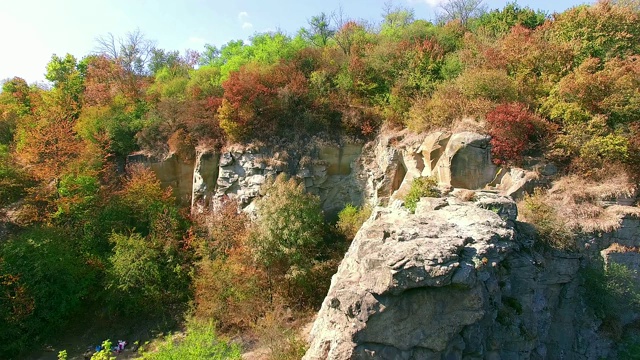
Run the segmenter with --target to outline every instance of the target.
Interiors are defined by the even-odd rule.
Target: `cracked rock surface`
[[[403,208],[376,208],[371,217],[361,228],[334,277],[310,335],[310,347],[304,359],[514,359],[539,359],[548,358],[585,359],[606,355],[607,343],[592,331],[595,320],[584,314],[584,308],[577,291],[580,257],[567,254],[541,255],[526,246],[531,242],[518,234],[516,222],[517,211],[512,199],[487,192],[478,192],[475,202],[464,202],[454,197],[421,200],[414,215]]]

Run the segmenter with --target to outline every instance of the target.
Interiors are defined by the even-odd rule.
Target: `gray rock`
[[[221,154],[219,163],[221,167],[226,167],[232,165],[234,161],[234,159],[230,152],[226,152]]]
[[[463,202],[452,196],[441,199],[422,198],[414,215],[401,208],[376,208],[356,236],[332,281],[330,289],[310,333],[310,345],[304,360],[369,359],[534,359],[557,358],[586,359],[607,358],[612,343],[596,331],[599,323],[587,309],[582,299],[578,274],[583,255],[559,252],[537,253],[519,241],[530,239],[515,232],[521,227],[513,223],[517,214],[513,199],[491,192],[480,192],[477,202]]]

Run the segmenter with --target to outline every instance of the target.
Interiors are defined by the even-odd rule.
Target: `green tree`
[[[301,29],[302,36],[315,45],[319,47],[323,47],[327,45],[331,37],[335,34],[335,30],[331,27],[331,18],[325,13],[323,12],[318,15],[314,16],[308,20],[308,28]]]
[[[28,346],[38,344],[57,331],[80,309],[83,301],[91,299],[92,290],[96,289],[98,279],[96,269],[91,268],[78,250],[77,242],[69,233],[57,228],[32,228],[0,244],[0,320],[4,324],[0,329],[0,355],[4,358],[13,358]]]
[[[306,193],[304,186],[294,179],[287,179],[286,175],[281,174],[274,180],[269,182],[265,185],[266,193],[257,204],[258,216],[256,226],[250,240],[250,245],[257,263],[266,269],[275,290],[284,289],[284,295],[301,302],[308,301],[309,292],[317,287],[314,270],[323,251],[325,228],[323,215],[318,196]]]
[[[513,26],[520,25],[532,30],[543,24],[546,20],[548,16],[543,12],[539,10],[535,12],[532,8],[518,6],[517,2],[510,2],[501,10],[496,9],[481,15],[474,24],[490,31],[493,35],[498,36],[508,33]]]
[[[640,52],[640,14],[628,7],[613,6],[610,2],[602,1],[592,6],[582,5],[566,11],[557,16],[548,33],[551,39],[556,42],[563,42],[570,45],[575,55],[574,64],[579,65],[583,61],[591,57],[607,60],[617,57],[623,58]]]

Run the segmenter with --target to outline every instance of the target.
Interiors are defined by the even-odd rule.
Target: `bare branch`
[[[481,16],[482,14],[486,12],[486,6],[483,5],[483,0],[449,0],[439,6],[442,11],[441,13],[436,15],[438,22],[446,23],[447,21],[458,20],[464,25],[466,25],[470,19]]]

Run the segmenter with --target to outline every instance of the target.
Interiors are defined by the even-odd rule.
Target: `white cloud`
[[[243,11],[238,14],[238,20],[241,24],[242,29],[247,30],[249,30],[253,28],[253,24],[249,21],[250,16],[249,15],[246,11]]]

